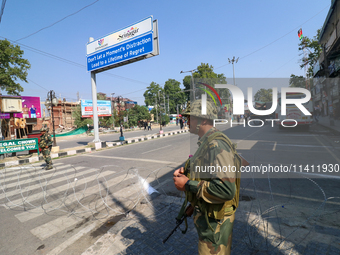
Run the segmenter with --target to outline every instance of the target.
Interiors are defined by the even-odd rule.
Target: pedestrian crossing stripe
[[[82,213],[78,216],[71,215],[65,215],[58,218],[35,228],[29,231],[41,240],[44,240],[76,224],[81,222],[85,219],[91,217],[95,213],[108,207],[112,210],[117,214],[123,214],[127,212],[123,211],[119,211],[110,207],[116,203],[112,200],[110,201],[100,201],[103,202],[100,206],[96,206],[96,211],[89,210]],[[136,196],[141,196],[140,189],[133,193],[131,191],[131,186],[128,186],[120,190],[111,194],[118,198],[119,200],[120,207],[126,208],[127,204],[132,203],[126,198]],[[117,178],[121,179],[121,176],[108,181],[108,188],[112,186],[117,184]],[[91,193],[98,191],[97,187],[91,187]],[[124,180],[130,179],[137,176],[133,175],[129,175]],[[129,208],[130,210],[133,208]]]

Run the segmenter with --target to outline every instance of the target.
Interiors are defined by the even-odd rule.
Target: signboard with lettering
[[[151,16],[137,23],[131,25],[125,28],[98,39],[88,43],[87,46],[87,71],[93,71],[101,69],[142,56],[153,52],[153,23],[152,16]]]
[[[8,140],[0,141],[0,154],[11,153],[29,150],[37,150],[39,154],[38,138],[30,138],[28,139],[24,139]]]
[[[100,117],[111,116],[111,101],[107,100],[98,100],[97,103],[97,108],[98,116]],[[81,100],[81,108],[82,118],[91,117],[93,117],[93,104],[92,100]]]

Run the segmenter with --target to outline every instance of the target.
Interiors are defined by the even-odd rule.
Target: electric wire
[[[92,4],[87,5],[84,7],[75,12],[70,14],[55,22],[34,32],[15,41],[17,42],[21,40],[25,39],[42,31],[53,26],[62,21],[74,15],[91,6],[99,1],[100,0],[97,0],[91,3]],[[1,15],[0,17],[1,19]]]
[[[240,56],[240,60],[250,56],[258,52],[271,45],[285,37],[290,34],[294,32],[296,32],[296,30],[300,28],[300,27],[314,18],[324,11],[325,9],[329,8],[329,5],[328,5],[316,14],[304,22],[287,33],[278,38],[262,47],[248,54],[241,57]],[[227,63],[227,64],[222,65],[214,69],[218,69],[221,68],[230,64],[231,63]]]

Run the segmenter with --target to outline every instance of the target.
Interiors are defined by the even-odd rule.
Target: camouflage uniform
[[[48,129],[44,128],[42,128],[41,131],[45,131],[45,133],[44,134],[40,136],[40,139],[39,146],[42,150],[43,157],[46,163],[46,169],[52,169],[52,161],[50,155],[51,148],[53,143],[52,138],[48,133]],[[48,146],[48,148],[45,147]]]
[[[236,151],[234,146],[226,136],[215,128],[212,128],[202,136],[198,142],[199,147],[194,156],[188,160],[185,169],[185,174],[190,178],[186,186],[186,199],[195,207],[194,214],[194,221],[199,237],[198,251],[200,255],[211,254],[230,254],[232,239],[232,232],[236,209],[238,205],[240,184],[240,177],[238,172],[215,172],[208,178],[203,178],[202,173],[195,172],[196,166],[202,167],[221,166],[231,167],[235,166],[235,170],[240,168],[241,160]],[[217,119],[217,110],[214,105],[207,102],[207,114],[202,117],[212,119]],[[200,113],[201,109],[200,104],[201,100],[197,100],[191,108],[191,112],[183,115],[200,117]]]

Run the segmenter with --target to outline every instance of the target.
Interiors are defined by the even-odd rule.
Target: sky
[[[105,93],[109,96],[113,93],[130,99],[144,105],[143,93],[151,82],[155,82],[163,86],[168,79],[175,79],[181,83],[186,75],[179,72],[193,70],[202,63],[207,63],[213,66],[216,73],[223,73],[230,80],[233,76],[233,66],[227,61],[234,56],[240,60],[235,65],[236,84],[238,78],[288,78],[291,74],[304,75],[304,70],[299,67],[301,56],[298,50],[299,39],[297,33],[298,29],[302,28],[304,36],[314,37],[318,28],[322,28],[332,0],[298,0],[273,1],[269,0],[246,0],[238,1],[232,0],[160,1],[150,0],[140,1],[84,0],[64,0],[54,1],[32,0],[6,1],[6,3],[0,25],[0,40],[6,38],[14,44],[18,44],[24,52],[23,57],[29,60],[31,68],[28,72],[28,83],[19,81],[24,89],[23,96],[39,96],[44,102],[48,91],[55,90],[56,96],[75,102],[79,91],[80,99],[92,99],[90,74],[86,69],[86,45],[90,37],[99,38],[133,24],[151,15],[158,20],[160,55],[97,74],[97,92]],[[257,84],[253,89],[254,93],[261,88],[271,88],[269,82],[265,85]]]

